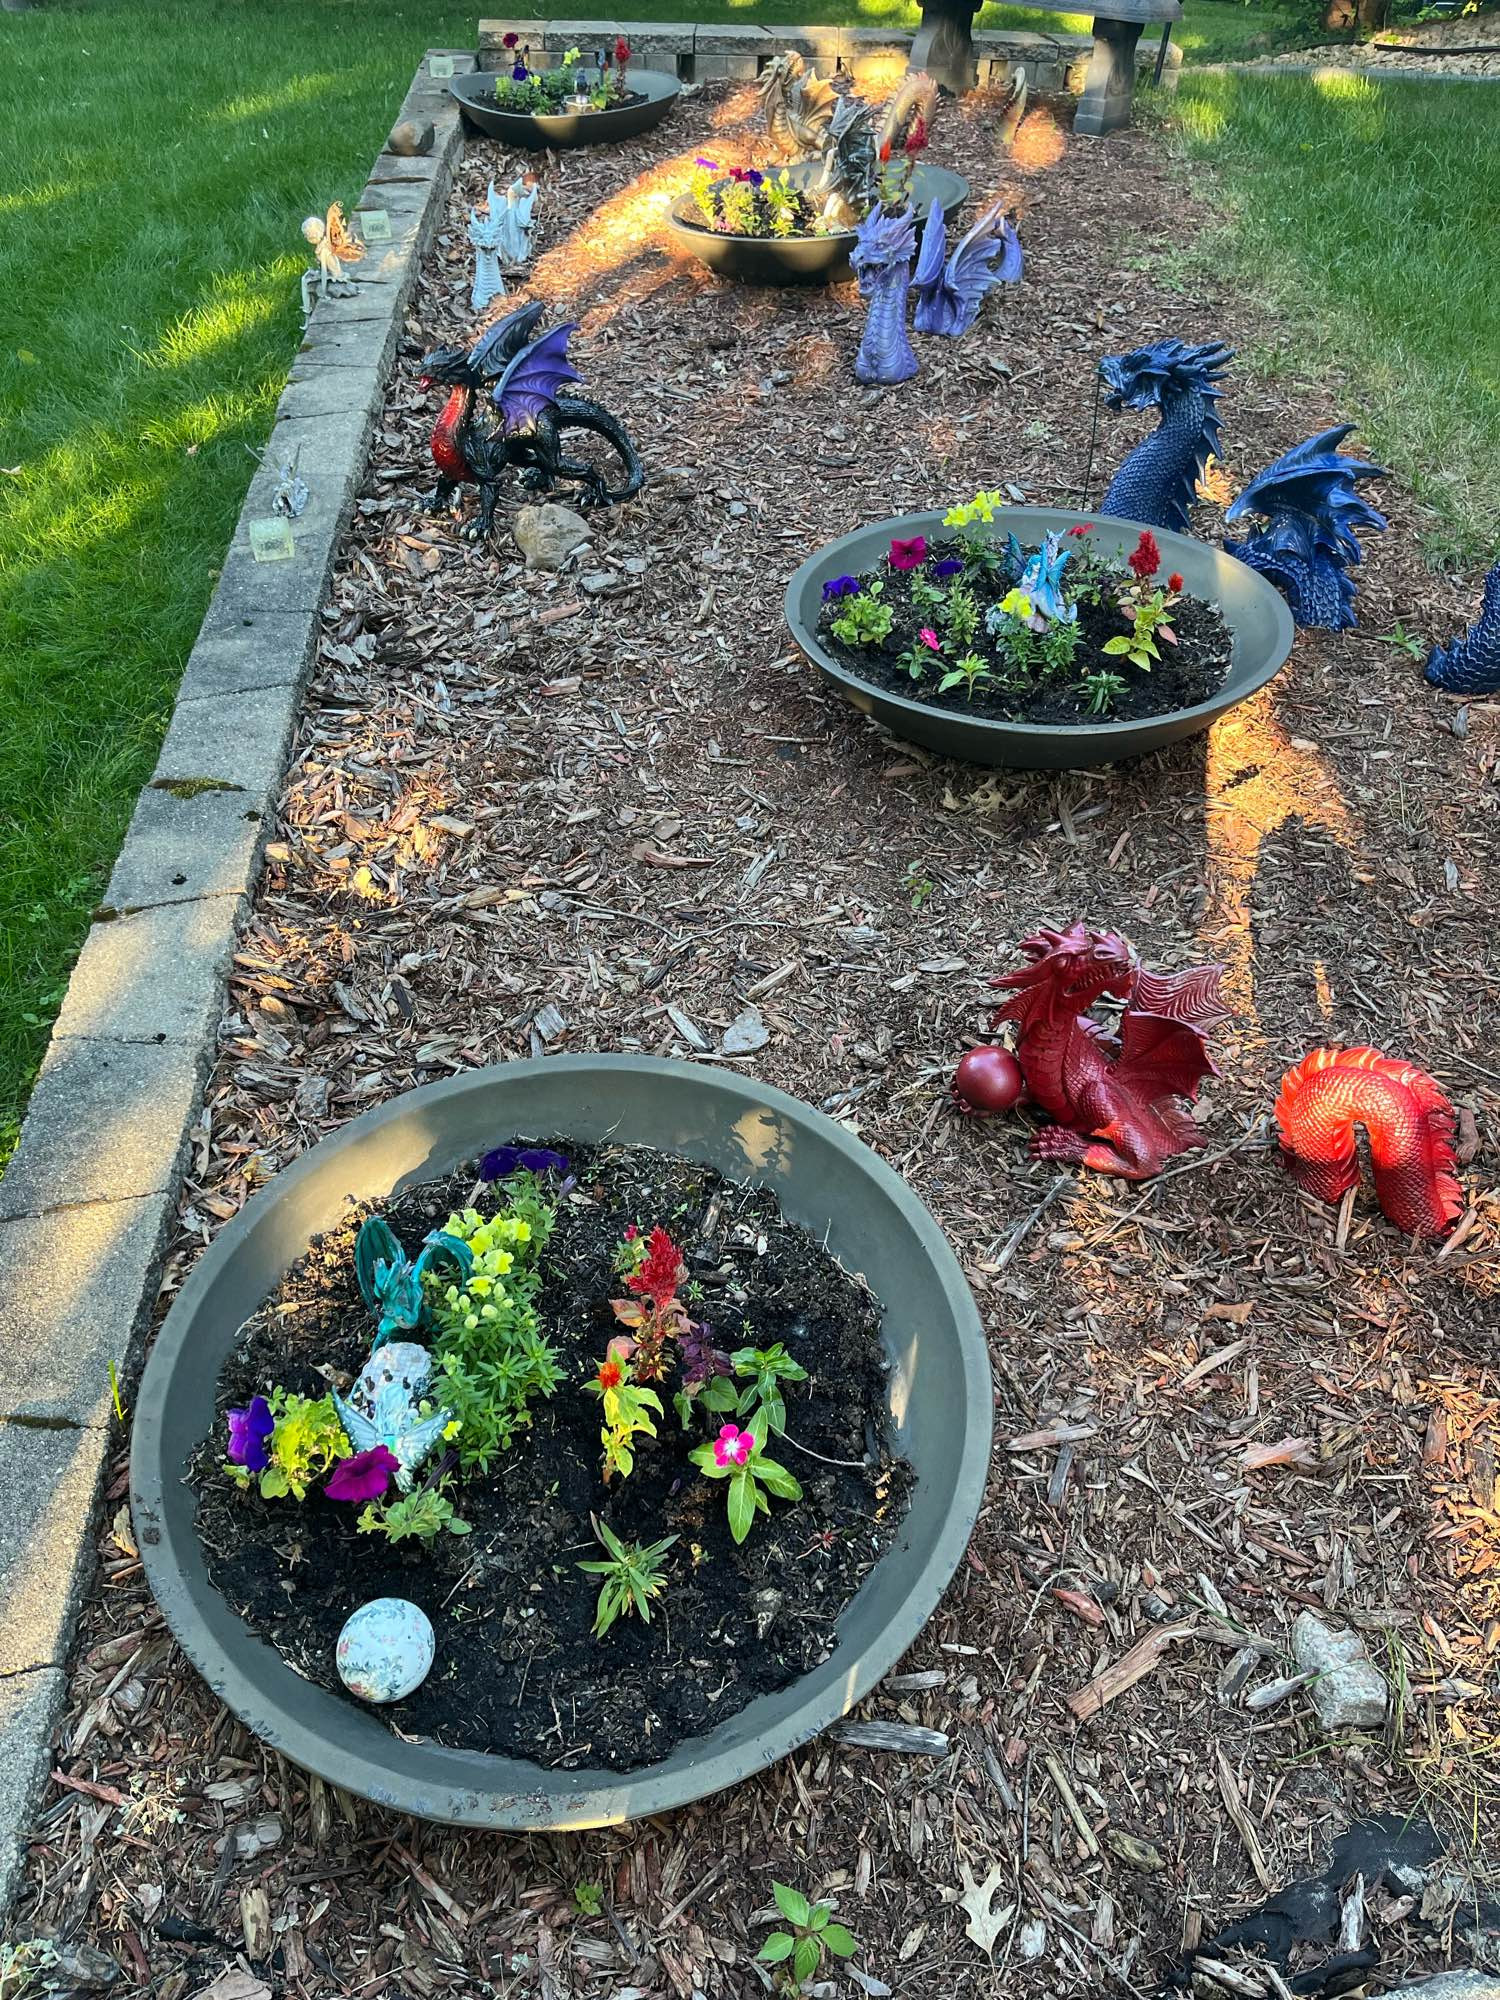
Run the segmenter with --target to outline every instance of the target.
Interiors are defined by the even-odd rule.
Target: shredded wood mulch
[[[420,505],[435,400],[415,385],[419,350],[469,331],[464,206],[513,163],[473,146],[393,379],[253,919],[241,946],[166,1290],[268,1175],[372,1103],[471,1066],[545,1051],[630,1048],[714,1061],[726,1027],[753,1008],[770,1039],[741,1065],[845,1120],[917,1187],[956,1243],[992,1337],[996,1435],[993,1484],[969,1554],[922,1640],[863,1717],[940,1732],[947,1752],[918,1758],[825,1738],[727,1795],[663,1821],[558,1839],[499,1840],[397,1820],[290,1770],[220,1709],[173,1648],[141,1582],[119,1469],[16,1937],[52,1928],[111,1957],[122,1996],[316,1995],[754,1995],[772,1877],[838,1899],[869,1994],[1148,1994],[1182,1948],[1325,1861],[1352,1814],[1422,1808],[1463,1870],[1492,1868],[1500,1816],[1500,1502],[1495,1451],[1500,1264],[1496,1171],[1500,710],[1435,697],[1392,629],[1432,638],[1472,616],[1472,595],[1423,569],[1415,504],[1387,487],[1391,531],[1368,544],[1356,634],[1303,636],[1281,681],[1196,741],[1127,768],[1057,776],[960,768],[896,743],[828,694],[788,645],[779,615],[784,580],[809,548],[860,523],[1009,481],[1038,502],[1077,497],[1086,475],[1097,357],[1162,335],[1277,344],[1254,298],[1175,286],[1170,250],[1207,218],[1151,133],[1081,143],[1039,107],[1006,160],[984,100],[944,109],[935,156],[1017,199],[1029,269],[962,343],[923,341],[921,377],[894,393],[856,389],[854,292],[747,292],[670,260],[658,220],[697,151],[750,158],[752,92],[704,89],[640,149],[565,155],[543,169],[538,256],[525,292],[578,319],[586,386],[626,420],[652,471],[643,499],[594,521],[594,547],[564,576],[524,575],[505,528],[481,551]],[[1235,1010],[1203,1108],[1207,1151],[1141,1187],[1032,1164],[1023,1120],[965,1124],[950,1113],[946,1082],[1020,936],[1080,915],[1127,932],[1155,967],[1222,959]],[[1471,1208],[1445,1249],[1403,1242],[1361,1196],[1332,1215],[1289,1187],[1265,1138],[1278,1075],[1315,1042],[1369,1042],[1427,1065],[1459,1102]],[[1249,1705],[1289,1669],[1289,1625],[1304,1606],[1355,1627],[1397,1690],[1389,1726],[1328,1742],[1303,1691]],[[1233,482],[1344,413],[1329,385],[1239,365],[1223,402]],[[1383,1976],[1474,1958],[1452,1896],[1428,1909],[1371,1899]],[[1105,416],[1091,493],[1149,421]],[[576,1884],[602,1885],[603,1913],[579,1914]]]

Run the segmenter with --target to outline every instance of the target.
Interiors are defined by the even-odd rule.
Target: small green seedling
[[[1414,661],[1421,660],[1426,650],[1423,642],[1415,635],[1406,631],[1402,623],[1398,619],[1388,634],[1372,635],[1377,643],[1385,644],[1403,652]]]
[[[760,1962],[781,1968],[776,1976],[784,1991],[797,1992],[807,1985],[818,1972],[826,1952],[842,1960],[853,1956],[859,1945],[848,1928],[832,1920],[835,1905],[829,1899],[812,1904],[799,1892],[773,1880],[772,1891],[778,1910],[790,1928],[774,1930],[766,1937],[757,1955]]]
[[[604,1891],[600,1883],[580,1881],[573,1887],[573,1898],[575,1906],[581,1915],[591,1917],[602,1914],[604,1905]]]

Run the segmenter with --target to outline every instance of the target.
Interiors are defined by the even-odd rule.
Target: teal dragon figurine
[[[377,1344],[383,1344],[395,1334],[417,1330],[426,1315],[421,1281],[434,1259],[443,1255],[455,1263],[465,1278],[472,1269],[474,1256],[467,1243],[442,1231],[430,1231],[416,1260],[409,1259],[393,1231],[380,1217],[369,1217],[361,1227],[355,1245],[355,1274],[362,1297],[378,1323]]]
[[[1193,346],[1171,338],[1102,360],[1100,370],[1110,408],[1161,409],[1159,428],[1130,454],[1107,489],[1099,511],[1144,525],[1177,532],[1188,531],[1189,511],[1209,457],[1219,452],[1218,381],[1235,352],[1220,341]]]
[[[1225,514],[1227,524],[1258,515],[1266,524],[1241,541],[1225,539],[1225,551],[1267,577],[1285,597],[1298,627],[1344,630],[1357,624],[1354,608],[1356,588],[1348,568],[1361,562],[1363,550],[1354,530],[1384,530],[1387,520],[1357,492],[1359,482],[1384,475],[1384,467],[1344,454],[1339,448],[1354,426],[1346,424],[1326,430],[1291,450],[1249,482]]]
[[[1484,588],[1480,616],[1463,637],[1431,650],[1424,669],[1426,680],[1446,693],[1471,696],[1500,693],[1500,561],[1489,571]]]

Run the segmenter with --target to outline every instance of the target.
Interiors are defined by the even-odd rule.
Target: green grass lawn
[[[1344,77],[1282,79],[1222,72],[1185,78],[1170,116],[1193,163],[1207,169],[1229,216],[1225,233],[1196,254],[1226,259],[1275,307],[1282,334],[1275,348],[1247,358],[1263,367],[1285,369],[1321,364],[1343,382],[1346,414],[1362,423],[1362,440],[1436,512],[1428,549],[1435,557],[1476,564],[1500,552],[1500,234],[1494,223],[1495,188],[1500,187],[1500,89],[1485,85],[1378,83]]]
[[[52,1],[33,13],[0,16],[6,87],[0,109],[0,551],[0,1160],[13,1131],[61,992],[140,786],[150,773],[180,675],[298,338],[299,219],[358,191],[424,46],[472,44],[480,6],[369,0],[163,0]],[[1299,84],[1203,79],[1182,99],[1187,144],[1222,167],[1246,264],[1305,276],[1330,302],[1314,337],[1362,365],[1384,449],[1421,482],[1446,463],[1470,525],[1492,501],[1498,453],[1495,369],[1481,347],[1498,276],[1482,198],[1500,179],[1493,97],[1403,90],[1399,116],[1380,97],[1340,99]],[[907,0],[629,0],[625,17],[916,22]],[[1191,0],[1178,38],[1200,60],[1289,35],[1296,16],[1281,1]],[[1086,16],[1044,17],[987,5],[981,23],[1085,25]]]

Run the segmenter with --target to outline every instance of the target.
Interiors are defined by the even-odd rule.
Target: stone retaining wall
[[[852,72],[856,85],[886,90],[907,70],[912,38],[876,29],[809,26],[774,27],[598,20],[542,20],[531,18],[493,18],[479,23],[478,68],[491,71],[509,66],[513,56],[503,37],[513,33],[536,70],[556,66],[565,50],[577,45],[586,60],[623,34],[640,66],[676,74],[685,81],[753,80],[778,53],[794,49],[828,73],[839,63]],[[1092,37],[1059,31],[979,31],[973,35],[980,87],[1002,86],[1017,65],[1025,65],[1030,86],[1041,93],[1081,93]],[[1171,89],[1177,84],[1183,52],[1173,43],[1162,82]],[[1138,67],[1152,67],[1156,61],[1157,37],[1151,32],[1137,53]]]

